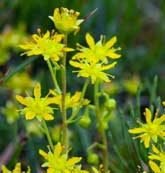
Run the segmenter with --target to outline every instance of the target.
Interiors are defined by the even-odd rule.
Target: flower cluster
[[[116,53],[117,50],[120,50],[120,48],[115,48],[112,46],[116,43],[117,39],[116,37],[111,38],[108,42],[104,43],[103,37],[101,37],[99,41],[95,43],[94,39],[88,32],[86,35],[86,41],[89,47],[85,47],[78,44],[78,48],[77,49],[81,52],[79,52],[72,57],[72,60],[70,60],[70,64],[74,67],[78,68],[81,70],[77,70],[78,74],[78,76],[87,77],[87,78],[90,77],[92,81],[92,83],[95,83],[96,79],[99,79],[106,82],[109,82],[110,80],[108,76],[114,77],[113,76],[106,73],[103,71],[108,70],[114,68],[117,62],[116,61],[110,64],[108,64],[108,59],[106,58],[115,59],[119,58],[122,56],[121,55]]]
[[[61,172],[68,173],[87,173],[89,172],[81,169],[81,165],[77,165],[77,163],[79,163],[81,159],[81,157],[73,157],[68,159],[68,157],[66,153],[63,153],[63,148],[61,144],[59,143],[54,147],[54,151],[53,152],[49,151],[47,154],[45,151],[41,150],[39,150],[40,156],[41,154],[46,161],[42,166],[43,167],[47,167],[47,173],[63,173]]]

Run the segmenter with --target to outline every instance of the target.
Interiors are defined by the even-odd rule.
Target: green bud
[[[108,99],[105,104],[105,105],[108,109],[113,110],[116,108],[116,103],[115,99]]]
[[[88,151],[88,156],[87,161],[89,164],[93,164],[97,165],[99,163],[99,159],[98,155],[90,151],[89,153]]]
[[[83,116],[79,121],[79,125],[84,128],[88,128],[90,126],[91,122],[91,120],[89,116]]]

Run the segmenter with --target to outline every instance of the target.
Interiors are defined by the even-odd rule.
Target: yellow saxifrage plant
[[[146,123],[144,124],[140,122],[139,123],[141,126],[142,127],[130,129],[129,132],[133,134],[139,134],[136,138],[141,138],[141,142],[144,142],[144,145],[147,149],[150,145],[151,140],[152,141],[156,143],[159,136],[161,138],[165,137],[165,124],[163,124],[165,121],[165,114],[164,114],[160,117],[159,118],[155,117],[153,121],[151,112],[147,107],[144,114],[146,119]],[[156,115],[157,117],[157,114]]]
[[[46,173],[88,173],[88,171],[81,169],[81,165],[79,163],[82,157],[68,157],[69,146],[68,133],[68,125],[79,120],[78,114],[82,106],[88,106],[90,100],[84,99],[85,94],[90,81],[94,86],[94,105],[90,106],[93,107],[96,115],[96,120],[99,125],[97,130],[98,130],[100,137],[99,145],[102,152],[101,159],[101,165],[102,172],[107,173],[109,168],[108,144],[104,124],[108,124],[108,119],[105,123],[103,117],[101,110],[101,104],[99,98],[103,92],[100,89],[103,82],[110,82],[110,77],[113,78],[115,77],[105,72],[115,67],[117,63],[117,59],[122,56],[116,51],[120,50],[120,47],[116,48],[114,46],[117,41],[117,37],[114,37],[105,42],[103,35],[96,43],[94,39],[88,32],[85,37],[88,47],[85,47],[78,44],[77,48],[78,52],[74,55],[70,61],[70,65],[77,68],[78,76],[87,78],[82,89],[82,92],[77,91],[72,96],[67,90],[67,65],[66,60],[67,56],[67,52],[75,50],[73,48],[69,48],[67,43],[68,35],[72,32],[77,33],[80,29],[80,25],[85,19],[77,19],[80,13],[76,11],[63,8],[55,8],[53,16],[48,17],[54,22],[55,27],[59,33],[55,32],[46,31],[46,33],[42,34],[40,29],[38,29],[38,33],[32,35],[32,39],[30,41],[20,45],[21,48],[24,49],[27,56],[38,55],[42,55],[48,66],[52,79],[54,85],[54,89],[49,91],[48,95],[44,97],[41,97],[41,87],[39,83],[36,84],[34,88],[34,97],[29,96],[25,97],[16,94],[16,100],[25,107],[19,111],[25,115],[25,120],[30,120],[37,118],[41,124],[41,127],[47,138],[49,145],[49,152],[47,153],[42,150],[39,151],[46,161],[42,166],[47,168]],[[46,121],[54,119],[54,113],[51,104],[53,104],[59,107],[62,120],[62,125],[61,140],[54,147],[54,145],[50,136]],[[60,70],[61,77],[60,86],[56,76],[56,70]],[[100,173],[101,171],[93,167],[92,166],[93,173]],[[88,115],[88,107],[86,107],[84,114]],[[73,111],[67,111],[70,107]]]
[[[77,73],[78,71],[78,76],[84,77],[86,78],[90,77],[92,81],[92,84],[94,84],[96,80],[97,79],[101,79],[101,80],[106,82],[110,82],[109,76],[113,77],[113,76],[104,72],[106,70],[108,70],[114,68],[117,63],[116,61],[112,63],[109,64],[107,58],[107,57],[111,59],[116,59],[121,57],[121,55],[116,53],[117,50],[120,50],[120,48],[115,48],[112,46],[116,43],[117,39],[118,38],[114,37],[107,42],[105,43],[103,43],[103,38],[101,37],[99,41],[96,44],[93,37],[88,33],[86,35],[86,41],[89,47],[89,48],[82,46],[78,44],[78,50],[81,52],[79,52],[72,57],[72,60],[70,60],[70,64],[74,67],[81,69],[76,71]]]

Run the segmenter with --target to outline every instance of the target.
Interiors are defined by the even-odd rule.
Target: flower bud
[[[116,107],[116,103],[115,99],[108,99],[105,104],[106,107],[110,110],[114,110]]]
[[[79,125],[84,128],[88,128],[90,126],[91,122],[91,120],[89,116],[83,116],[79,121]]]
[[[88,156],[87,161],[88,163],[97,165],[99,163],[99,159],[98,155],[90,151],[89,153],[88,151]]]

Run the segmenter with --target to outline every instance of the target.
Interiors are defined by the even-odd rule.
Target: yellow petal
[[[69,48],[67,47],[63,49],[65,52],[70,52],[75,50],[73,48]]]
[[[134,128],[129,130],[128,129],[129,133],[136,134],[145,132],[145,129],[141,128]]]
[[[5,165],[2,165],[1,170],[2,168],[2,173],[13,173],[11,171],[7,169]]]
[[[53,104],[54,103],[55,105],[56,101],[56,98],[54,97],[50,98],[47,98],[46,101],[46,105]]]
[[[27,100],[21,96],[20,95],[16,95],[16,100],[22,104],[23,105],[27,106],[28,104]]]
[[[77,62],[73,61],[69,61],[70,65],[72,65],[72,66],[80,68],[81,66],[81,64]]]
[[[26,120],[29,120],[34,119],[35,115],[36,114],[30,111],[28,111],[25,115]]]
[[[37,83],[34,88],[34,94],[35,98],[39,99],[41,96],[41,87],[40,83]]]
[[[111,38],[105,45],[106,48],[111,48],[117,41],[117,37],[115,36]]]
[[[86,35],[86,41],[90,48],[93,48],[95,46],[95,42],[92,36],[88,33]]]
[[[74,165],[79,162],[81,162],[79,161],[83,158],[79,157],[73,157],[68,160],[68,164],[72,166],[73,165]]]
[[[58,55],[54,54],[54,56],[50,58],[54,61],[58,61],[60,59]]]
[[[81,92],[79,92],[77,91],[71,98],[70,100],[72,104],[73,103],[78,102],[81,96]]]
[[[113,62],[112,64],[106,65],[101,68],[103,70],[107,70],[113,68],[114,68],[117,63],[118,62]]]
[[[53,115],[47,113],[46,115],[45,113],[43,118],[46,120],[53,120],[54,119]]]
[[[153,161],[149,161],[149,164],[152,170],[156,173],[161,173],[159,166],[154,162]]]
[[[150,138],[150,136],[145,136],[144,139],[144,144],[145,148],[149,148]]]
[[[60,143],[59,143],[55,146],[54,150],[54,154],[57,156],[55,157],[59,157],[62,152],[63,149]]]
[[[21,173],[21,163],[17,163],[13,171],[13,173]]]
[[[152,114],[151,116],[151,112],[147,107],[145,110],[144,116],[145,114],[146,122],[149,123],[151,122]]]
[[[48,154],[44,151],[40,149],[39,152],[40,155],[47,160],[48,158]]]
[[[55,8],[53,17],[54,17],[55,20],[60,20],[61,18],[60,11],[59,13],[59,8]]]
[[[37,42],[40,38],[40,36],[36,34],[33,34],[32,36],[33,40]]]
[[[48,31],[44,34],[43,38],[47,39],[48,38],[50,37],[50,32]]]
[[[154,146],[156,145],[152,145],[152,151],[153,149],[154,153],[159,154],[159,150]]]
[[[108,53],[108,57],[110,57],[112,59],[116,59],[121,57],[121,55],[114,52],[115,51],[110,50]]]
[[[163,114],[160,118],[154,119],[157,120],[159,123],[160,124],[163,122],[165,122],[165,114]]]

